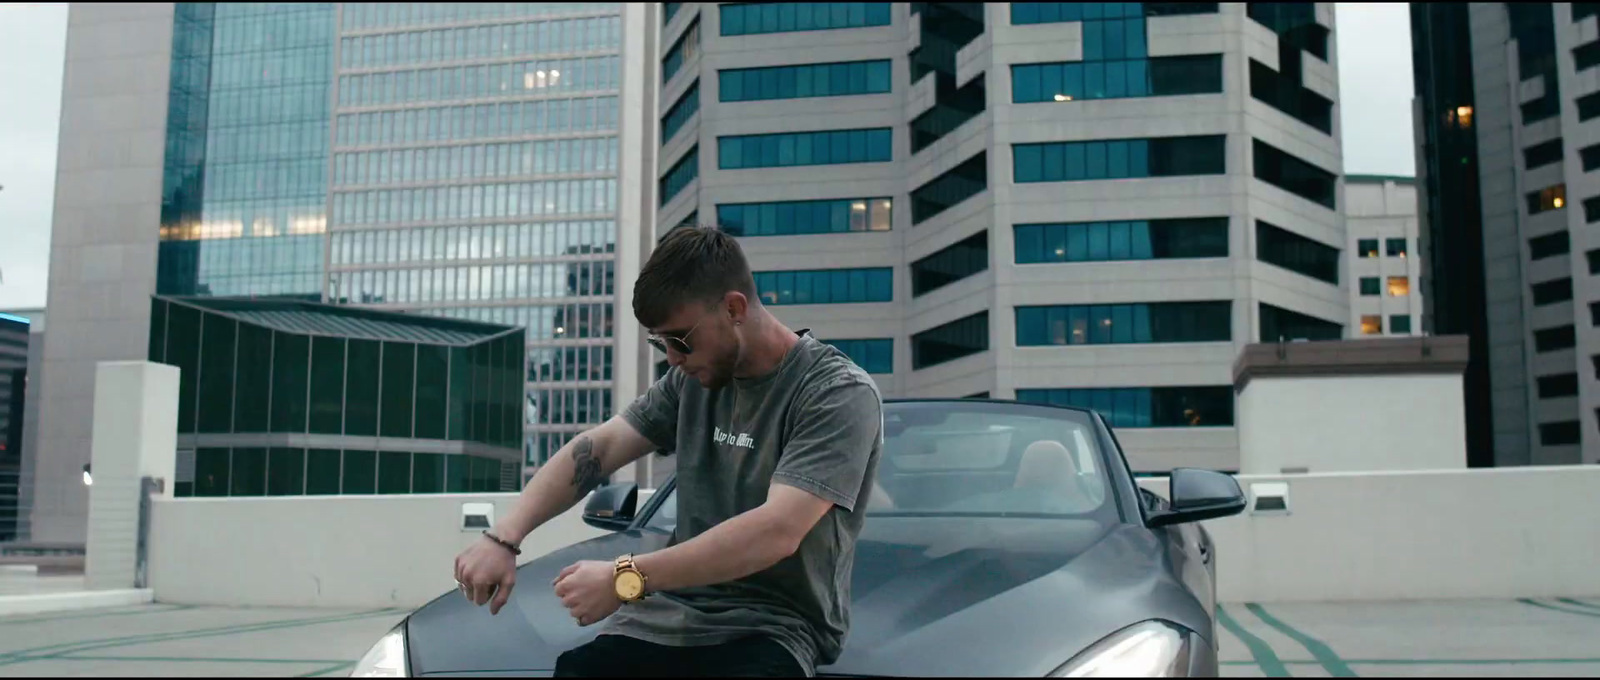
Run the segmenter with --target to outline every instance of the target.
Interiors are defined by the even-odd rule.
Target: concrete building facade
[[[1345,208],[1347,231],[1347,278],[1349,284],[1350,326],[1353,337],[1394,336],[1422,335],[1423,294],[1419,283],[1421,268],[1418,245],[1417,194],[1414,178],[1361,175],[1346,175],[1345,180]]]
[[[1180,465],[1238,469],[1231,366],[1242,346],[1259,341],[1337,339],[1349,336],[1350,302],[1341,259],[1346,251],[1333,6],[1181,3],[1111,4],[1033,3],[666,3],[659,45],[662,72],[658,236],[681,223],[715,224],[741,237],[763,298],[790,326],[809,329],[853,355],[891,396],[985,396],[1093,405],[1113,423],[1137,470],[1159,471]]]
[[[53,321],[42,355],[41,420],[31,524],[35,540],[82,541],[88,500],[79,472],[89,458],[96,363],[146,358],[152,294],[293,297],[529,327],[523,454],[535,464],[574,431],[597,424],[640,390],[635,338],[619,337],[612,326],[617,261],[638,262],[643,221],[640,176],[649,159],[626,141],[653,135],[648,108],[650,4],[516,3],[495,5],[426,3],[239,5],[202,3],[140,3],[123,5],[73,4],[69,20],[48,307]]]
[[[1600,135],[1591,122],[1600,112],[1600,38],[1595,5],[1583,3],[1472,3],[1461,17],[1423,16],[1420,48],[1428,58],[1419,62],[1419,158],[1443,154],[1439,162],[1420,163],[1426,239],[1435,242],[1466,239],[1476,255],[1426,264],[1425,286],[1440,294],[1472,277],[1481,281],[1484,328],[1479,332],[1487,363],[1488,403],[1469,411],[1469,419],[1486,416],[1492,430],[1492,450],[1478,454],[1478,465],[1555,465],[1600,462],[1600,332],[1594,324],[1600,298],[1600,239],[1589,225],[1600,220],[1600,181],[1585,174],[1600,165]],[[1462,223],[1475,216],[1451,213],[1441,202],[1478,202],[1477,224]],[[1460,90],[1468,73],[1473,99],[1449,101],[1448,89]],[[1457,163],[1477,170],[1470,183],[1444,169]],[[1449,40],[1471,45],[1470,53],[1437,46]],[[1470,134],[1471,145],[1455,139]]]

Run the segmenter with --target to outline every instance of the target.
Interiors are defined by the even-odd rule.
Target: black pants
[[[791,653],[769,636],[753,636],[721,644],[690,647],[666,646],[618,635],[601,635],[592,641],[561,654],[557,660],[554,677],[804,677],[803,669]]]

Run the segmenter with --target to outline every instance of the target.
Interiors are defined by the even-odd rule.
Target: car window
[[[885,404],[885,445],[868,515],[991,514],[1039,516],[1081,516],[1115,509],[1108,504],[1109,486],[1095,425],[1087,412],[1040,405],[952,400]]]
[[[674,485],[668,495],[656,508],[654,512],[645,523],[645,527],[670,533],[675,529],[677,512],[676,497],[676,486]]]

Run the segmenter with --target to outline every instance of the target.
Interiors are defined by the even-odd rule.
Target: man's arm
[[[770,487],[767,499],[762,505],[727,520],[691,539],[675,546],[635,557],[635,564],[646,577],[648,591],[672,590],[716,584],[742,578],[769,568],[795,552],[806,535],[835,503],[794,487],[777,482]]]
[[[535,529],[569,509],[621,467],[658,448],[619,415],[603,424],[580,435],[565,445],[535,475],[523,490],[512,510],[497,522],[491,533],[513,544],[519,544]]]

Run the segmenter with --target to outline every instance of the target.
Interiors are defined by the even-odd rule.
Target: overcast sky
[[[0,4],[0,187],[0,309],[44,307],[67,12],[65,4]],[[1403,3],[1337,3],[1337,34],[1346,174],[1414,175],[1411,117],[1412,82],[1408,5]]]

